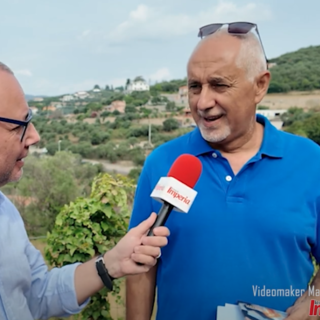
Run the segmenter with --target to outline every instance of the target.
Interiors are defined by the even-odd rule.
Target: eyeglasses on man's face
[[[33,115],[32,112],[33,111],[29,108],[27,116],[26,115],[26,120],[24,121],[8,118],[6,118],[0,117],[0,121],[3,122],[14,124],[18,126],[17,129],[20,127],[21,130],[17,130],[20,132],[21,131],[20,141],[22,142],[24,138],[26,131],[31,120]]]

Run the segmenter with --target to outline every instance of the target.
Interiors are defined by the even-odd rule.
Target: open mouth
[[[220,115],[205,117],[204,118],[205,121],[212,122],[217,120],[221,118],[223,116],[222,114]]]

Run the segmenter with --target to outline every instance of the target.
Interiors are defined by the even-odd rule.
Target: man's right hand
[[[154,212],[150,217],[142,222],[136,227],[131,229],[118,243],[115,247],[105,254],[104,260],[110,275],[115,278],[131,275],[139,274],[147,272],[157,263],[157,259],[161,253],[161,248],[167,245],[168,241],[167,237],[169,236],[169,229],[163,226],[153,229],[154,236],[151,237],[145,236],[155,221],[157,216]]]

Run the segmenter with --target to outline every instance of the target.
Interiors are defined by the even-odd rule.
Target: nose
[[[29,123],[26,134],[25,141],[26,147],[28,147],[37,143],[40,141],[40,136],[35,127],[32,123]]]
[[[216,102],[213,90],[208,86],[210,85],[203,85],[201,90],[197,104],[197,109],[200,111],[204,111],[211,108],[214,108],[216,104]]]

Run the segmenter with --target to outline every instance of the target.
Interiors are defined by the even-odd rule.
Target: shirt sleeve
[[[35,319],[47,319],[54,316],[59,317],[63,317],[78,313],[87,305],[90,299],[87,299],[83,304],[79,306],[77,301],[74,283],[74,278],[75,270],[80,263],[71,264],[60,268],[54,268],[49,271],[39,250],[38,250],[29,242],[26,248],[26,254],[29,261],[31,273],[31,285],[28,302],[30,311]]]
[[[149,158],[147,158],[144,165],[138,180],[137,188],[136,189],[132,212],[129,224],[129,229],[130,229],[136,226],[144,220],[148,218],[151,214],[153,210],[152,200],[150,196],[151,192],[152,192],[152,188],[149,175],[148,176],[149,170]]]

